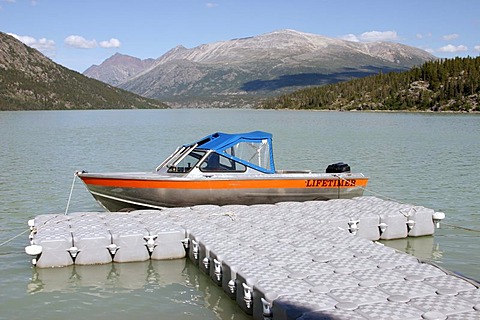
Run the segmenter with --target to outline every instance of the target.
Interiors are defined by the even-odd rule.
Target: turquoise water
[[[0,319],[24,319],[28,317],[43,319],[99,319],[112,316],[118,319],[130,319],[136,316],[160,319],[249,319],[213,283],[185,260],[39,270],[31,267],[30,259],[23,251],[28,243],[27,220],[39,214],[65,212],[74,172],[78,170],[97,171],[150,171],[178,146],[216,131],[235,132],[262,130],[273,133],[276,169],[303,169],[324,170],[328,164],[343,161],[371,178],[366,195],[381,196],[445,212],[447,216],[444,224],[434,237],[390,241],[386,244],[470,277],[480,279],[480,161],[480,115],[445,114],[373,113],[193,109],[173,110],[0,112],[0,135],[2,144],[0,162]],[[102,210],[78,181],[74,186],[69,212]],[[4,243],[23,232],[21,236]]]

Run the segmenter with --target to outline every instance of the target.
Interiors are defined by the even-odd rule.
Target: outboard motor
[[[332,164],[327,167],[326,172],[327,173],[349,173],[350,171],[351,170],[349,165],[345,163],[341,162],[333,164]]]

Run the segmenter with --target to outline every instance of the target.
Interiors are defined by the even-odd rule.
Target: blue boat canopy
[[[221,155],[265,173],[275,173],[275,169],[273,155],[272,138],[272,134],[261,131],[255,131],[246,133],[230,134],[219,132],[214,133],[190,144],[184,145],[186,147],[191,147],[196,145],[196,149],[205,150],[212,150]]]

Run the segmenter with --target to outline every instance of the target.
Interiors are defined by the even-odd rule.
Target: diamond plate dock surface
[[[127,213],[77,213],[69,215],[40,215],[35,218],[31,241],[36,267],[43,268],[76,264],[105,264],[113,261],[118,262],[180,258],[190,259],[248,314],[258,320],[321,319],[385,319],[389,320],[410,319],[480,319],[480,290],[477,282],[462,277],[373,241],[380,239],[433,234],[433,210],[416,206],[401,204],[372,197],[363,197],[348,200],[312,201],[302,203],[288,202],[274,205],[228,206],[205,205],[161,210],[140,210]],[[128,269],[128,264],[118,264],[118,268]]]

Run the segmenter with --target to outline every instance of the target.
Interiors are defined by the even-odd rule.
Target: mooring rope
[[[398,202],[396,203],[409,204],[402,201],[397,200],[366,188],[359,186],[358,187],[365,191],[370,193],[388,200]],[[65,212],[64,215],[67,215],[71,200],[77,175],[77,172],[75,172],[70,191]],[[462,230],[473,232],[480,233],[480,230],[464,227],[454,225],[442,222],[443,225]],[[31,231],[31,229],[27,229],[5,241],[0,243],[0,247],[1,247],[19,237],[27,232]],[[221,215],[229,216],[233,221],[235,218],[235,213],[228,212]],[[344,178],[336,174],[335,176],[349,184],[352,183]],[[55,217],[52,217],[43,223],[44,225]]]
[[[76,178],[77,176],[77,172],[75,172],[74,175],[71,187],[70,192],[67,203],[66,209],[64,214],[66,215],[68,214],[68,210],[70,205],[71,198],[72,196],[75,183]]]
[[[453,228],[460,229],[467,231],[480,233],[480,230],[478,230],[470,228],[458,226],[442,222],[442,224]]]
[[[12,241],[25,233],[30,231],[30,229],[27,229],[25,230],[19,234],[7,240],[2,243],[0,243],[0,247]]]
[[[357,186],[360,188],[365,191],[375,195],[383,198],[387,200],[392,201],[403,204],[410,205],[412,205],[411,204],[389,197],[377,192],[368,189],[360,186]],[[478,230],[470,228],[458,226],[451,224],[446,223],[442,221],[442,224],[450,227],[467,231],[480,233],[480,230]],[[338,175],[335,175],[335,176],[349,184],[351,184],[352,183],[348,180]],[[412,209],[413,209],[417,206],[412,206],[411,210]],[[405,215],[403,212],[401,213]]]

